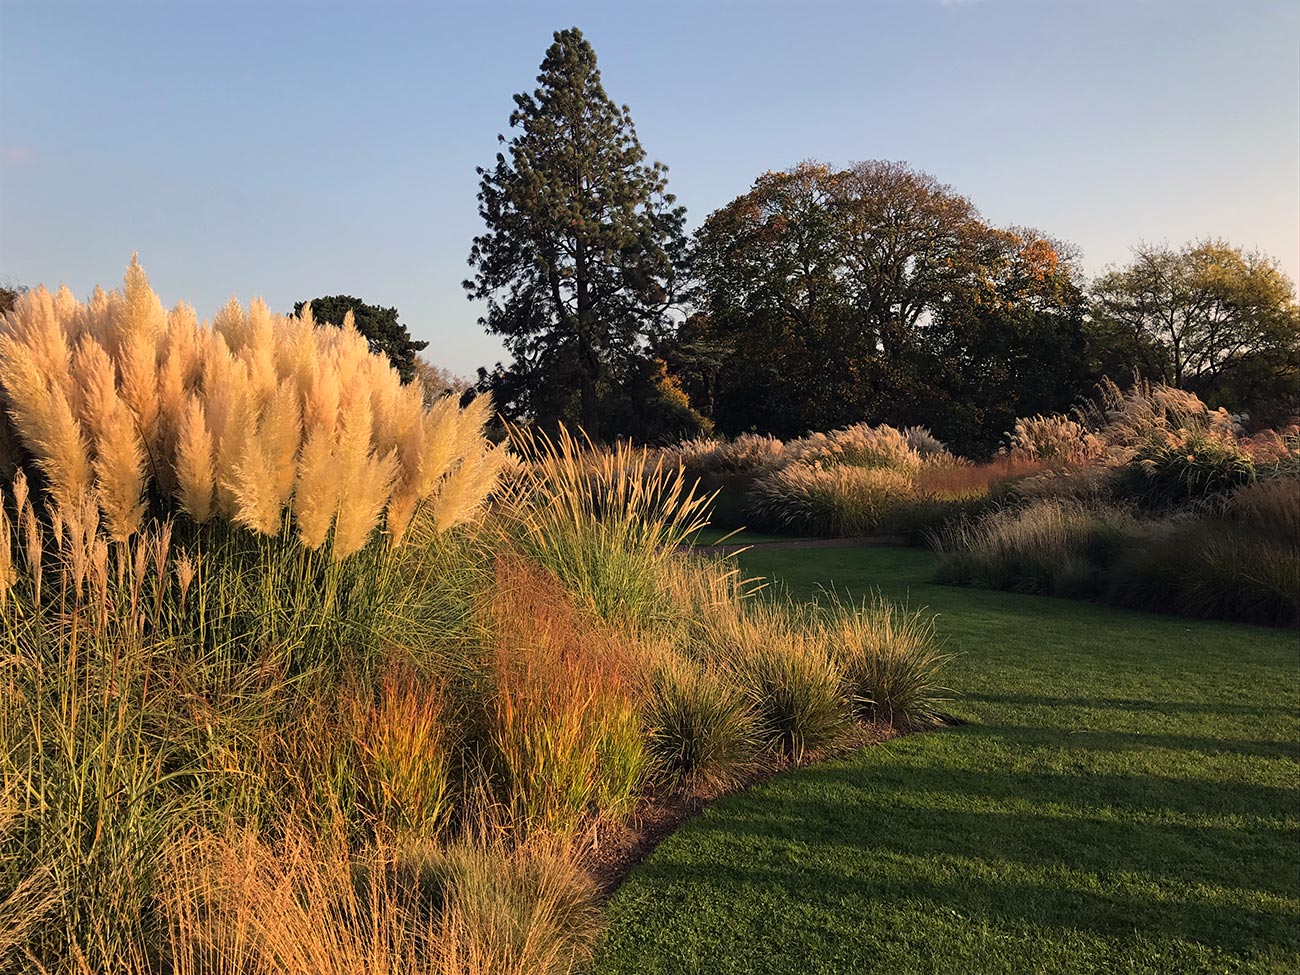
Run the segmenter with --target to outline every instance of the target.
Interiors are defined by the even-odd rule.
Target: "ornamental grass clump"
[[[418,386],[404,386],[384,356],[372,354],[355,327],[317,327],[307,307],[300,318],[275,315],[258,299],[245,309],[232,299],[209,324],[199,325],[192,309],[183,304],[166,311],[134,258],[120,293],[97,290],[88,303],[78,302],[65,287],[53,295],[43,287],[24,294],[0,322],[0,392],[9,435],[0,439],[17,451],[2,466],[24,466],[39,475],[35,487],[41,501],[72,512],[93,499],[111,539],[122,541],[139,532],[147,516],[184,513],[196,525],[217,517],[268,537],[278,537],[287,512],[300,543],[314,551],[328,543],[335,560],[358,552],[381,523],[391,541],[401,539],[417,507],[427,504],[440,531],[474,517],[505,463],[504,447],[491,448],[482,435],[491,407],[486,399],[460,411],[449,398],[426,409]]]
[[[872,426],[861,423],[824,433],[815,433],[787,444],[783,456],[788,463],[800,462],[811,465],[833,466],[838,465],[871,469],[880,468],[908,472],[916,471],[922,460],[903,433],[889,425]]]
[[[708,655],[748,697],[755,738],[760,745],[786,760],[798,763],[809,751],[834,742],[847,728],[849,712],[842,690],[842,677],[817,637],[790,615],[790,607],[755,600],[740,613],[718,613],[710,623],[704,638]]]
[[[745,694],[712,665],[666,649],[652,664],[642,692],[648,747],[655,779],[674,788],[710,790],[737,782],[751,763],[755,747],[753,721]]]
[[[936,683],[936,676],[948,659],[937,648],[933,620],[919,612],[910,612],[879,598],[855,602],[832,592],[819,607],[815,626],[828,654],[838,666],[853,715],[863,721],[883,723],[909,730],[935,726],[943,720],[939,708],[946,691]]]
[[[634,697],[634,660],[614,634],[586,622],[554,581],[533,567],[504,558],[500,563],[490,611],[492,638],[485,721],[493,769],[515,828],[569,835],[594,820],[622,818],[632,810],[648,761]]]
[[[707,523],[709,496],[700,494],[680,466],[671,465],[647,451],[622,443],[601,451],[561,428],[557,437],[516,429],[512,441],[525,462],[512,507],[504,516],[505,531],[533,559],[552,574],[581,605],[607,621],[647,626],[674,615],[661,583],[680,546]]]
[[[842,465],[825,467],[814,464],[794,463],[756,480],[747,498],[747,511],[757,526],[778,531],[821,536],[847,536],[867,534],[880,528],[890,512],[907,498],[911,490],[911,478],[907,473],[891,468],[865,468]]]
[[[1099,459],[1105,450],[1105,441],[1091,432],[1076,420],[1060,415],[1046,416],[1037,415],[1018,419],[1008,437],[1007,451],[1012,458],[1032,462],[1037,461],[1055,465],[1072,465],[1083,464]]]
[[[1124,510],[1110,507],[1092,507],[1068,501],[1044,500],[1019,508],[997,509],[978,519],[953,523],[935,537],[935,547],[942,553],[938,573],[940,581],[1016,591],[1067,596],[1095,596],[1105,587],[1104,569],[1114,563],[1120,551],[1144,539],[1148,525]]]
[[[600,926],[594,886],[562,848],[540,844],[516,846],[468,837],[442,848],[430,843],[380,843],[354,853],[340,834],[317,836],[290,826],[275,840],[237,827],[204,836],[171,852],[169,877],[164,886],[163,912],[169,921],[169,970],[178,975],[277,975],[287,972],[351,975],[361,972],[400,975],[573,975],[589,960]]]

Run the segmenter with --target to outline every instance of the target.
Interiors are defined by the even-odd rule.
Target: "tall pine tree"
[[[480,168],[479,211],[488,229],[474,240],[468,261],[477,273],[463,284],[471,299],[487,301],[487,313],[480,321],[490,333],[500,335],[514,358],[510,387],[525,394],[517,399],[538,421],[577,420],[593,439],[600,439],[600,397],[625,374],[664,320],[674,294],[677,265],[684,250],[684,210],[666,190],[666,167],[657,162],[647,165],[627,106],[617,107],[604,92],[592,46],[577,28],[555,33],[533,93],[516,95],[509,126],[517,131],[491,169]]]

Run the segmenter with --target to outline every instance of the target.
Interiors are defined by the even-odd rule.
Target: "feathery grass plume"
[[[445,531],[457,525],[471,520],[480,509],[498,481],[502,469],[509,459],[508,445],[503,443],[484,451],[466,453],[457,468],[441,482],[441,486],[433,501],[434,520],[439,530]]]
[[[260,435],[274,472],[274,482],[276,495],[281,505],[286,504],[292,494],[297,474],[297,460],[302,438],[302,427],[300,399],[296,385],[290,380],[284,380],[280,384],[266,410],[259,428]]]
[[[184,511],[197,523],[205,523],[212,516],[216,483],[215,448],[208,428],[203,400],[190,393],[184,412],[180,416],[177,430],[174,463],[177,497]]]
[[[1081,464],[1100,458],[1105,448],[1105,442],[1074,420],[1062,415],[1050,416],[1037,415],[1016,420],[1013,430],[1008,434],[1009,452],[1013,458],[1051,462],[1062,464]]]
[[[342,329],[314,326],[309,309],[294,319],[275,315],[258,299],[245,308],[232,298],[209,326],[198,327],[192,310],[183,305],[165,312],[135,259],[119,292],[98,291],[81,305],[64,288],[56,297],[41,289],[23,297],[0,326],[0,381],[16,439],[14,458],[31,457],[54,506],[71,509],[94,492],[102,498],[109,530],[121,538],[139,529],[142,497],[156,497],[187,510],[197,523],[215,513],[261,533],[276,531],[282,509],[292,504],[300,537],[317,548],[337,523],[336,559],[360,550],[388,510],[392,540],[401,537],[421,503],[440,493],[437,522],[445,528],[477,514],[505,459],[481,435],[491,408],[486,398],[462,413],[451,403],[426,412],[419,390],[407,390],[383,355],[373,354],[351,320]],[[72,382],[74,367],[86,381]]]
[[[123,541],[139,529],[144,512],[145,450],[137,435],[135,418],[117,393],[114,366],[108,355],[96,341],[87,335],[78,344],[74,358],[74,372],[79,382],[82,420],[94,446],[93,468],[96,476],[98,497],[108,531],[115,540]]]
[[[166,329],[167,316],[161,302],[151,288],[145,273],[139,264],[137,255],[133,255],[132,262],[126,273],[122,301],[117,305],[114,320],[116,345],[108,349],[114,356],[119,376],[121,397],[134,414],[139,434],[148,450],[155,453],[159,446],[158,344]]]
[[[0,337],[0,382],[3,386],[14,427],[44,478],[50,495],[56,504],[73,507],[92,491],[93,474],[85,435],[74,414],[72,404],[61,386],[46,381],[35,361],[27,357],[25,349],[8,334]]]
[[[333,453],[333,432],[318,427],[309,433],[300,453],[294,499],[294,515],[299,537],[303,545],[312,550],[318,549],[325,543],[334,519],[341,487],[336,475]]]
[[[358,551],[364,546],[383,514],[396,473],[397,461],[392,451],[382,456],[368,455],[362,463],[362,467],[345,491],[340,492],[332,550],[333,560],[339,561]]]
[[[889,425],[872,426],[860,423],[825,433],[816,433],[786,445],[783,456],[786,461],[826,466],[837,465],[864,468],[881,468],[913,472],[920,464],[920,457],[900,431]]]
[[[279,534],[281,507],[276,488],[276,474],[272,460],[257,430],[245,428],[228,432],[227,439],[238,444],[234,450],[236,458],[227,486],[233,498],[234,508],[233,520],[258,533],[273,536]]]

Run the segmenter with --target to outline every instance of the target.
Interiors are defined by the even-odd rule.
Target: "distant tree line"
[[[1135,373],[1192,389],[1215,405],[1262,411],[1274,418],[1300,409],[1300,317],[1293,286],[1273,260],[1211,239],[1180,248],[1141,245],[1130,264],[1087,284],[1072,249],[1037,229],[991,226],[964,195],[903,163],[871,161],[839,169],[812,161],[757,177],[749,191],[712,214],[689,241],[660,163],[647,164],[626,106],[618,107],[603,91],[594,51],[577,28],[556,33],[532,93],[517,95],[509,125],[516,132],[481,176],[479,207],[486,228],[471,247],[468,296],[487,304],[482,326],[502,338],[514,361],[480,373],[479,383],[510,417],[581,425],[594,437],[664,438],[714,429],[727,435],[753,430],[789,436],[859,421],[923,424],[966,452],[992,451],[1016,416],[1067,410],[1105,376],[1125,381]]]

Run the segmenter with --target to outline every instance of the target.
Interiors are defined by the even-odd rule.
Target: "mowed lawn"
[[[767,549],[759,547],[740,557],[747,571],[784,580],[796,595],[811,595],[821,583],[860,593],[873,589],[935,611],[952,660],[945,682],[959,693],[947,708],[966,725],[912,736],[772,780],[716,804],[665,841],[614,896],[598,973],[781,973],[929,972],[956,975],[991,972],[1095,973],[1300,972],[1300,638],[1293,632],[1148,615],[1057,599],[934,586],[932,555],[908,549]]]

